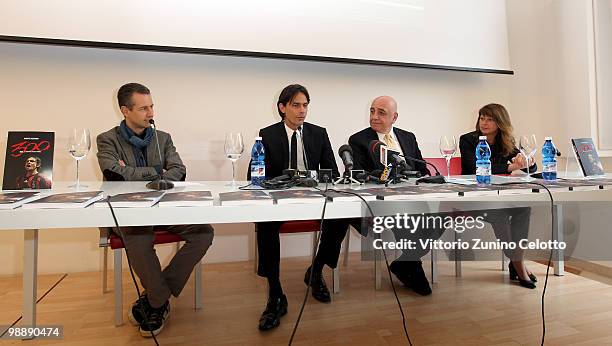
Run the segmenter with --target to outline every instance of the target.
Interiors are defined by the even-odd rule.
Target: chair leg
[[[337,267],[332,270],[332,290],[334,294],[340,293],[340,281],[339,268],[336,266]]]
[[[374,250],[374,258],[375,256],[374,262],[375,282],[375,290],[379,290],[381,287],[381,278],[382,266],[381,262],[383,262],[380,257],[382,256],[381,251],[385,251],[383,250]]]
[[[115,326],[121,326],[123,323],[123,316],[122,312],[123,308],[122,299],[122,254],[121,249],[115,249],[114,252],[114,283],[115,317]]]
[[[194,268],[194,282],[195,290],[194,288],[195,294],[195,309],[197,310],[201,309],[203,304],[202,301],[202,263],[200,259]]]
[[[437,283],[438,276],[437,259],[437,251],[436,249],[432,249],[430,250],[431,268],[431,283]]]
[[[108,263],[108,246],[104,246],[102,251],[103,255],[103,259],[102,278],[102,292],[103,294],[108,292],[108,281],[107,277]]]
[[[502,272],[506,271],[507,265],[506,258],[502,249],[501,254],[501,268]]]
[[[462,275],[461,250],[459,249],[455,249],[455,273],[456,277],[461,277]],[[455,236],[455,240],[457,243],[458,239],[458,235],[457,232],[454,232]]]
[[[347,233],[344,243],[344,253],[343,266],[346,267],[348,266],[349,257],[350,239],[351,236],[350,227],[349,230]]]
[[[258,252],[257,233],[257,223],[255,226],[255,231],[254,250],[254,273],[257,274],[258,268]]]
[[[254,246],[254,273],[257,274],[258,268],[258,248],[257,239],[255,239]]]

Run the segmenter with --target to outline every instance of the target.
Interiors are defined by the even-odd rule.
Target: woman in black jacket
[[[491,174],[509,174],[516,170],[527,169],[527,160],[516,147],[513,132],[513,128],[507,111],[504,106],[497,104],[489,104],[479,109],[479,114],[474,131],[460,136],[460,144],[462,175],[472,175],[476,173],[476,165],[475,152],[480,136],[486,136],[491,150]],[[511,260],[509,264],[510,278],[519,281],[520,285],[527,288],[535,288],[536,277],[526,267],[523,259],[524,251],[518,247],[519,240],[528,238],[531,207],[514,208],[487,210],[485,220],[491,224],[497,238],[502,241],[515,243],[516,250],[505,249],[504,254]],[[535,160],[531,157],[529,171],[533,172],[537,170]]]

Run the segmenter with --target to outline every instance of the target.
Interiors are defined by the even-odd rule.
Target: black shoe
[[[146,294],[142,294],[133,304],[131,309],[128,312],[128,319],[132,325],[136,326],[140,326],[144,319],[145,314],[150,308],[150,306]]]
[[[420,295],[424,296],[431,295],[432,291],[423,269],[421,261],[417,261],[413,262],[408,262],[409,273],[411,280],[411,287],[413,291]]]
[[[262,314],[259,321],[259,330],[263,331],[272,329],[276,327],[280,324],[280,318],[285,315],[286,316],[288,303],[285,295],[284,294],[279,297],[269,297],[269,299],[266,308]]]
[[[536,288],[535,282],[537,282],[535,275],[531,274],[529,274],[529,276],[530,280],[525,280],[519,277],[517,272],[512,263],[513,262],[509,262],[508,266],[509,270],[509,275],[511,280],[518,280],[520,285],[521,286],[527,288],[533,289]],[[536,279],[535,281],[533,280]]]
[[[399,261],[395,260],[397,261],[393,261],[389,267],[390,271],[395,275],[404,286],[409,287],[411,286],[411,284],[408,265],[407,266],[407,262]]]
[[[313,297],[320,302],[325,303],[331,303],[331,298],[330,293],[323,278],[321,273],[313,273],[312,281],[310,285],[312,292]],[[308,286],[310,280],[311,270],[311,266],[306,271],[304,279],[304,283]]]
[[[394,275],[400,280],[404,286],[411,289],[418,294],[423,296],[430,295],[432,291],[428,281],[422,268],[422,262],[420,261],[415,262],[411,261],[396,261],[392,262],[389,268]]]
[[[167,302],[159,308],[154,308],[149,306],[146,317],[143,321],[140,326],[140,332],[142,336],[147,337],[151,337],[152,335],[158,335],[164,327],[165,323],[170,311],[169,301],[165,301]]]

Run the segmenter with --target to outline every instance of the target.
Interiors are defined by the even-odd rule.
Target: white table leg
[[[37,289],[37,268],[38,246],[38,229],[32,229],[28,230],[24,230],[24,256],[23,279],[23,314],[22,324],[23,326],[34,327],[36,326],[36,311]]]
[[[553,210],[555,218],[554,219],[554,225],[553,240],[557,240],[558,242],[562,242],[564,238],[563,235],[563,208],[561,204],[555,205]],[[557,276],[564,276],[564,250],[556,250],[553,252],[554,274]]]

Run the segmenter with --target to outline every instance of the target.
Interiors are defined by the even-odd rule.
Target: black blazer
[[[308,170],[331,169],[333,177],[338,177],[339,173],[329,138],[325,128],[305,122],[302,126],[302,138],[304,149],[306,166]],[[266,178],[273,178],[282,175],[283,170],[289,168],[289,143],[286,132],[284,122],[282,121],[259,130],[259,135],[262,139],[265,151]],[[250,179],[250,168],[247,173],[247,179]]]
[[[472,175],[476,174],[476,160],[475,155],[476,147],[479,141],[479,131],[474,131],[460,136],[459,147],[460,147],[461,159],[462,175]],[[502,146],[497,144],[501,142],[501,138],[497,138],[496,144],[490,145],[491,151],[491,174],[509,174],[508,170],[509,162],[521,152],[516,147],[510,155],[502,155]],[[530,174],[537,171],[537,164],[534,163],[529,169]],[[524,169],[522,170],[526,172],[528,170]]]
[[[353,151],[354,169],[362,169],[366,171],[371,171],[379,169],[383,169],[383,165],[379,162],[375,162],[370,152],[369,145],[371,141],[379,139],[377,133],[370,127],[365,129],[350,136],[349,143]],[[423,159],[414,134],[394,127],[394,133],[398,140],[403,153],[406,156],[422,160]],[[429,171],[424,163],[415,162],[406,160],[411,169],[419,171],[423,175],[430,175]]]

